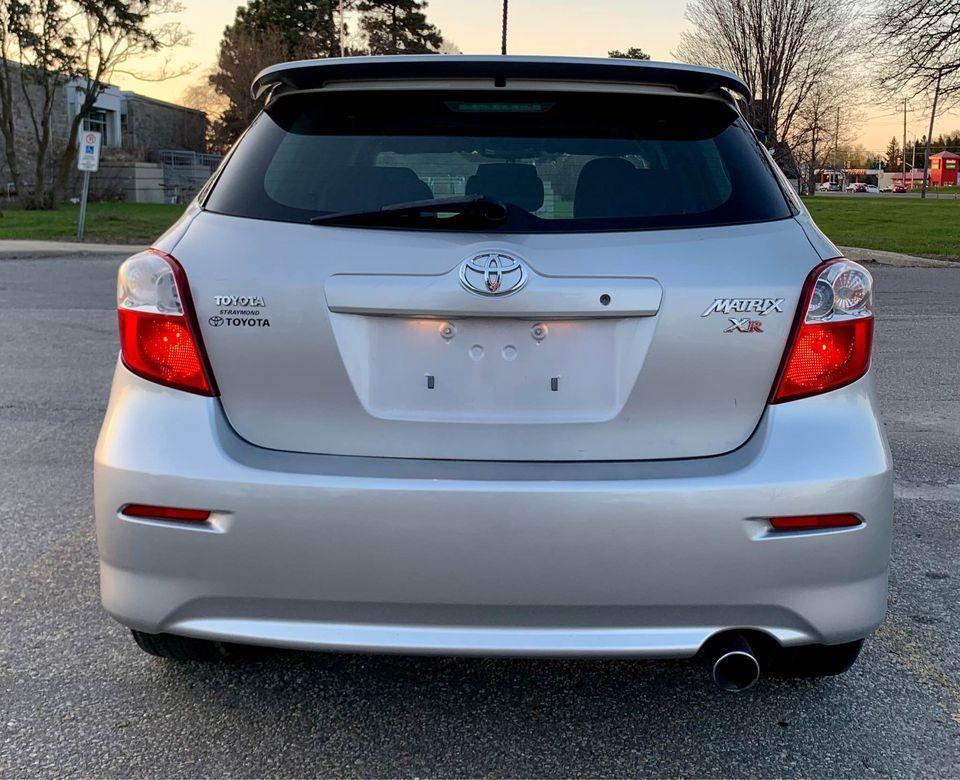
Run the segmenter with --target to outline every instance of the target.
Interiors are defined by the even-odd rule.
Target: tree
[[[4,142],[4,157],[10,177],[13,181],[17,192],[22,192],[22,184],[20,174],[13,104],[13,94],[18,73],[13,63],[14,40],[19,23],[19,7],[11,3],[0,3],[0,129]]]
[[[24,200],[29,208],[56,208],[73,172],[80,129],[111,77],[132,61],[163,48],[184,43],[186,35],[176,22],[156,24],[156,17],[180,11],[180,5],[172,0],[7,0],[0,15],[0,41],[5,59],[0,73],[0,127],[3,131],[8,165],[19,187],[23,183],[17,155],[24,150],[33,162],[33,183]],[[76,109],[70,121],[66,144],[57,144],[53,134],[58,93],[70,82],[76,88]],[[29,149],[19,149],[13,133],[12,111],[25,109],[30,135]],[[14,90],[19,100],[16,109],[13,103]]]
[[[359,24],[366,37],[368,53],[373,55],[386,54],[430,54],[439,52],[443,44],[443,38],[439,30],[426,19],[425,10],[428,4],[420,0],[360,0],[357,7],[361,15]]]
[[[897,139],[895,135],[888,144],[885,154],[885,168],[887,172],[892,172],[900,169],[902,153]]]
[[[848,168],[871,168],[876,162],[876,156],[859,143],[849,143],[840,146],[839,153],[839,161],[842,166]]]
[[[290,59],[298,59],[307,57],[306,47],[302,50],[291,49],[286,34],[275,28],[260,30],[246,30],[236,26],[227,27],[221,42],[216,66],[212,74],[208,76],[209,84],[222,99],[220,114],[211,121],[211,147],[225,152],[249,124],[260,110],[260,103],[251,96],[250,87],[256,75],[266,67]]]
[[[218,93],[209,80],[214,71],[212,68],[203,73],[184,89],[180,96],[179,101],[181,105],[201,111],[207,116],[206,142],[207,148],[213,149],[222,149],[221,138],[215,133],[221,124],[223,115],[230,103],[223,94]]]
[[[824,168],[833,166],[835,151],[842,135],[846,138],[840,123],[843,112],[839,111],[842,93],[837,84],[823,81],[814,85],[798,110],[789,135],[785,138],[785,144],[791,151],[808,194],[815,194],[817,190],[817,173]]]
[[[225,36],[231,31],[237,34],[280,33],[286,54],[282,59],[290,59],[294,57],[316,58],[340,56],[340,34],[338,16],[339,0],[250,0],[247,6],[238,8],[234,23],[225,32]]]
[[[625,52],[618,50],[612,50],[608,51],[608,56],[611,58],[630,59],[641,60],[650,60],[650,55],[646,53],[638,47],[631,47]]]
[[[960,98],[960,0],[882,0],[876,12],[875,43],[882,47],[885,54],[877,73],[876,82],[882,89],[915,98],[923,96],[929,100],[930,116],[924,159],[930,160],[931,144],[938,105],[942,108],[956,104]],[[921,197],[926,197],[927,181],[927,167],[925,163]]]
[[[692,0],[687,9],[687,18],[694,28],[682,34],[677,56],[683,60],[732,70],[744,80],[754,97],[751,108],[753,125],[767,134],[768,144],[775,148],[790,136],[799,111],[816,85],[825,83],[845,67],[844,54],[848,51],[856,12],[856,0]]]
[[[340,56],[340,36],[339,21],[336,17],[339,7],[339,0],[251,0],[247,6],[238,8],[233,23],[225,29],[219,48],[216,66],[206,80],[221,99],[218,114],[211,123],[211,146],[221,150],[228,148],[251,121],[261,107],[250,94],[250,86],[257,73],[270,65],[291,60]]]
[[[960,0],[880,0],[874,20],[874,42],[881,47],[884,55],[876,74],[878,84],[900,100],[905,96],[913,98],[932,95],[940,79],[940,95],[946,105],[952,104],[955,97],[960,97]]]
[[[212,146],[221,149],[228,148],[262,107],[250,94],[250,85],[259,71],[270,65],[288,60],[331,57],[340,55],[339,0],[251,0],[248,6],[238,9],[234,23],[226,28],[219,48],[217,64],[207,80],[222,101],[219,115],[212,123]],[[376,54],[433,53],[456,50],[425,17],[426,3],[415,0],[345,0],[344,7],[359,14],[357,34],[350,35],[343,27],[346,54]]]

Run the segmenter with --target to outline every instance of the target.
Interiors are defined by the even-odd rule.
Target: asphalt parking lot
[[[849,674],[821,682],[768,680],[743,695],[724,694],[710,685],[704,669],[689,663],[652,663],[450,659],[281,654],[266,662],[228,666],[178,665],[145,656],[99,606],[91,491],[91,460],[115,358],[114,275],[118,258],[0,261],[0,776],[482,776],[960,776],[960,376],[960,270],[876,268],[879,313],[876,357],[883,411],[896,463],[896,522],[889,617]]]

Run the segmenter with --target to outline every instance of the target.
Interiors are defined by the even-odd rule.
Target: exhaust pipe
[[[715,684],[723,690],[734,692],[744,691],[756,684],[760,676],[760,664],[745,636],[738,633],[732,633],[719,636],[711,649],[711,675]]]

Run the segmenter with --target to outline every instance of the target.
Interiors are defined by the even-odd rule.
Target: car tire
[[[781,677],[804,678],[832,676],[842,674],[851,668],[860,654],[863,644],[863,639],[852,642],[834,645],[815,645],[785,648],[780,650],[774,662],[773,673]]]
[[[134,641],[145,652],[151,655],[177,661],[219,662],[242,659],[251,659],[257,655],[257,649],[215,641],[167,634],[150,634],[135,630],[131,630]]]

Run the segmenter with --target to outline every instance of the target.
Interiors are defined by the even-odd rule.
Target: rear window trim
[[[392,231],[417,233],[460,234],[467,236],[475,236],[480,233],[499,235],[573,235],[599,233],[624,233],[710,229],[767,224],[795,219],[796,215],[791,208],[791,213],[779,217],[687,225],[625,226],[587,226],[583,228],[553,228],[546,230],[523,230],[491,227],[480,231],[469,231],[453,228],[438,228],[434,226],[415,227],[410,225],[379,225],[321,224],[313,225],[301,221],[233,214],[202,206],[202,210],[211,214],[234,219],[253,220],[278,224],[296,225],[311,229],[362,230]]]

